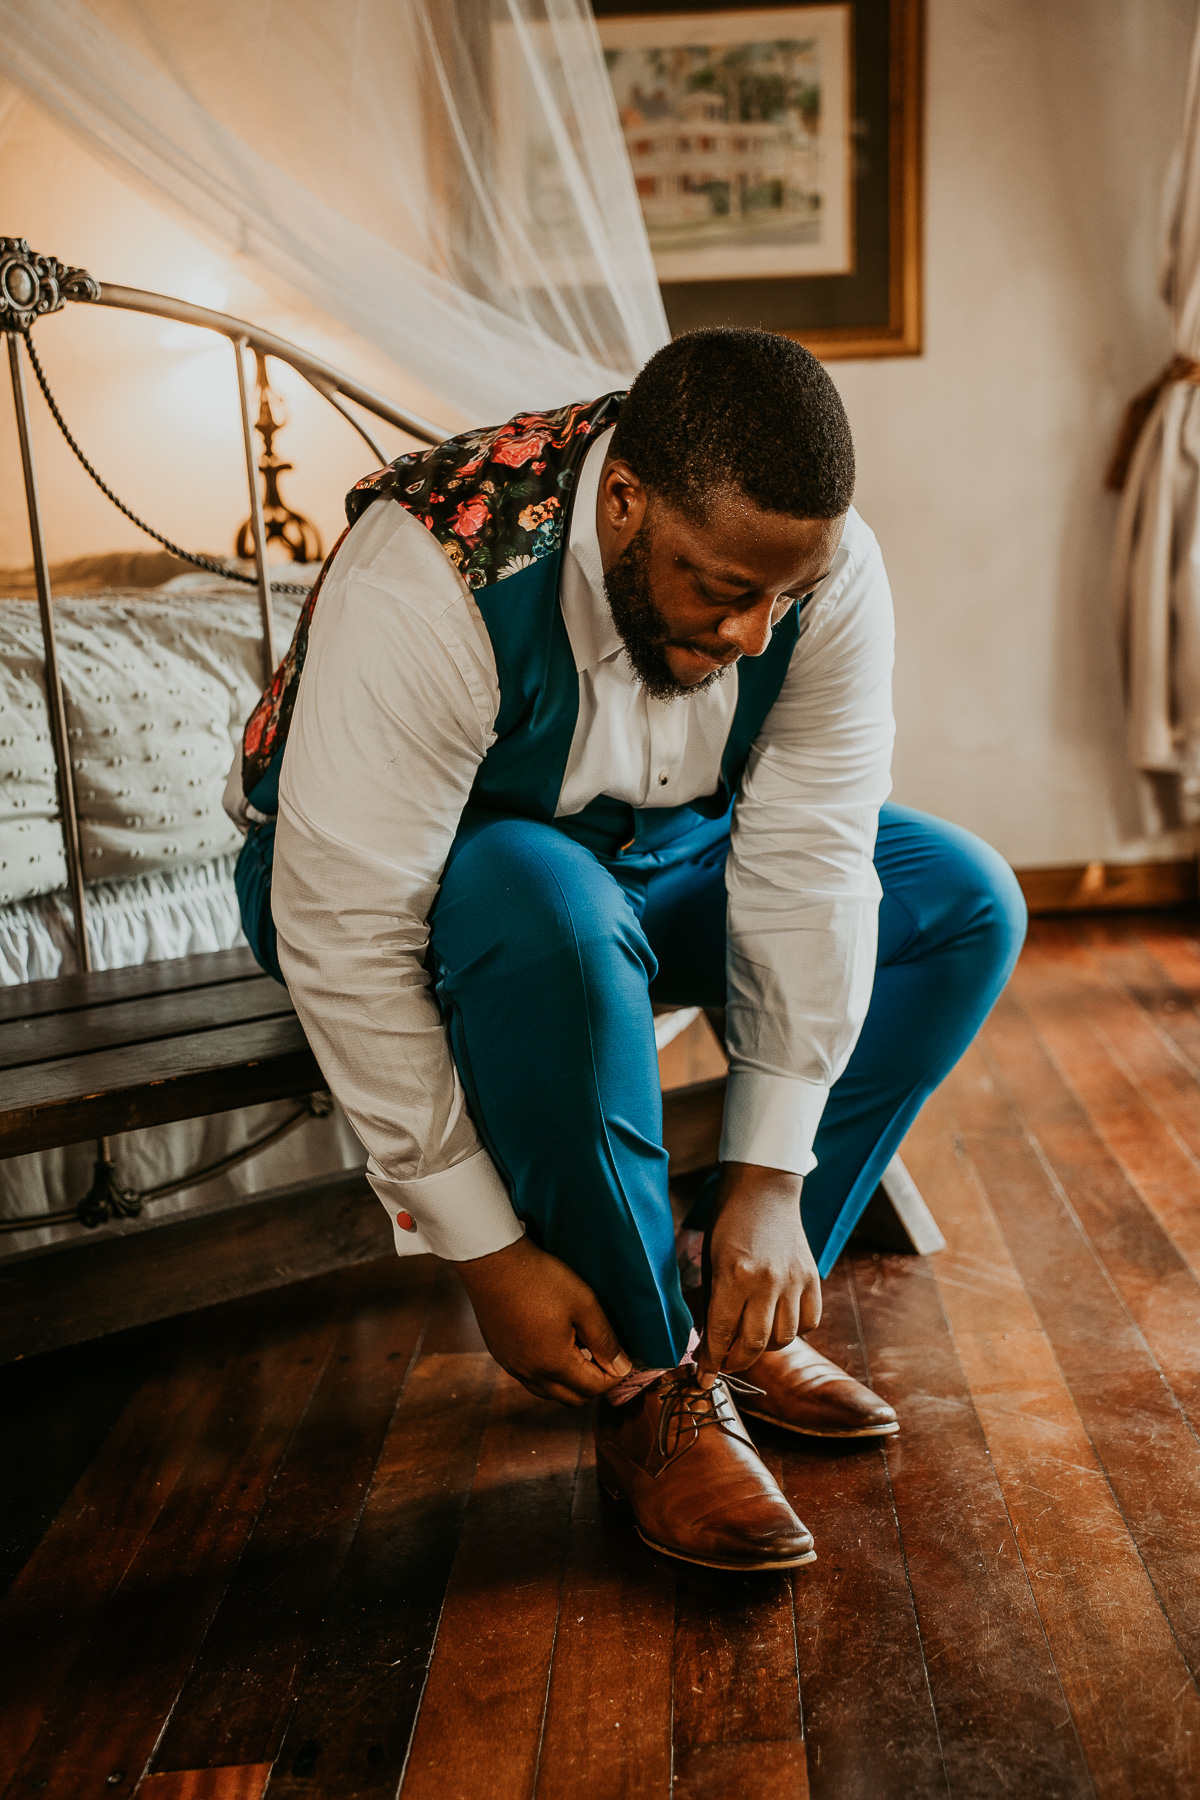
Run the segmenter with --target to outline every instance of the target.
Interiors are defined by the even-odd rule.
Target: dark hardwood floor
[[[1200,1772],[1200,922],[1165,916],[1037,922],[1014,982],[973,1050],[919,1120],[903,1152],[949,1243],[933,1260],[850,1254],[828,1282],[821,1345],[897,1404],[903,1434],[885,1448],[826,1449],[764,1434],[765,1451],[817,1540],[818,1562],[785,1578],[729,1577],[656,1560],[596,1490],[587,1417],[536,1402],[491,1364],[454,1280],[427,1260],[386,1260],[0,1370],[1,1575],[11,1583],[0,1611],[0,1794],[44,1799],[241,1800],[397,1796],[410,1800],[925,1800],[925,1796],[1197,1800]],[[663,1054],[667,1081],[704,1077],[716,1053],[702,1026]]]

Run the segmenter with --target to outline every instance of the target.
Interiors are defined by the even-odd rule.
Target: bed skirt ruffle
[[[93,969],[112,969],[244,945],[233,879],[235,855],[229,854],[199,865],[107,883],[89,884],[87,891],[88,937]],[[0,906],[0,986],[53,978],[76,969],[74,929],[68,894],[62,891]]]

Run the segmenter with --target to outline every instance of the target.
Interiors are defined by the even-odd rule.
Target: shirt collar
[[[592,443],[579,469],[560,584],[560,602],[577,672],[592,668],[620,653],[625,648],[615,625],[605,591],[603,569],[596,525],[596,506],[601,473],[612,432],[611,427]]]

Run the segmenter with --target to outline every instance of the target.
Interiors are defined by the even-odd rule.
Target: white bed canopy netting
[[[0,72],[92,150],[165,197],[225,246],[249,258],[411,372],[463,420],[489,423],[524,407],[561,404],[625,384],[669,334],[596,27],[586,0],[250,0],[0,0]],[[45,246],[70,260],[70,245]]]

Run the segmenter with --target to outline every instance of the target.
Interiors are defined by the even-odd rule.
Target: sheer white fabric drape
[[[1138,438],[1124,485],[1114,549],[1114,598],[1126,672],[1129,752],[1134,766],[1147,774],[1174,776],[1180,816],[1185,823],[1200,822],[1200,386],[1188,379],[1166,382]],[[1200,362],[1200,24],[1193,46],[1183,127],[1167,179],[1159,285],[1171,315],[1175,354]],[[1155,797],[1147,790],[1148,825],[1172,822],[1155,816]]]
[[[90,0],[0,0],[0,71],[85,143],[383,351],[470,421],[494,421],[524,406],[558,404],[625,383],[669,334],[594,21],[586,0],[246,0]],[[70,259],[70,246],[42,246]]]

